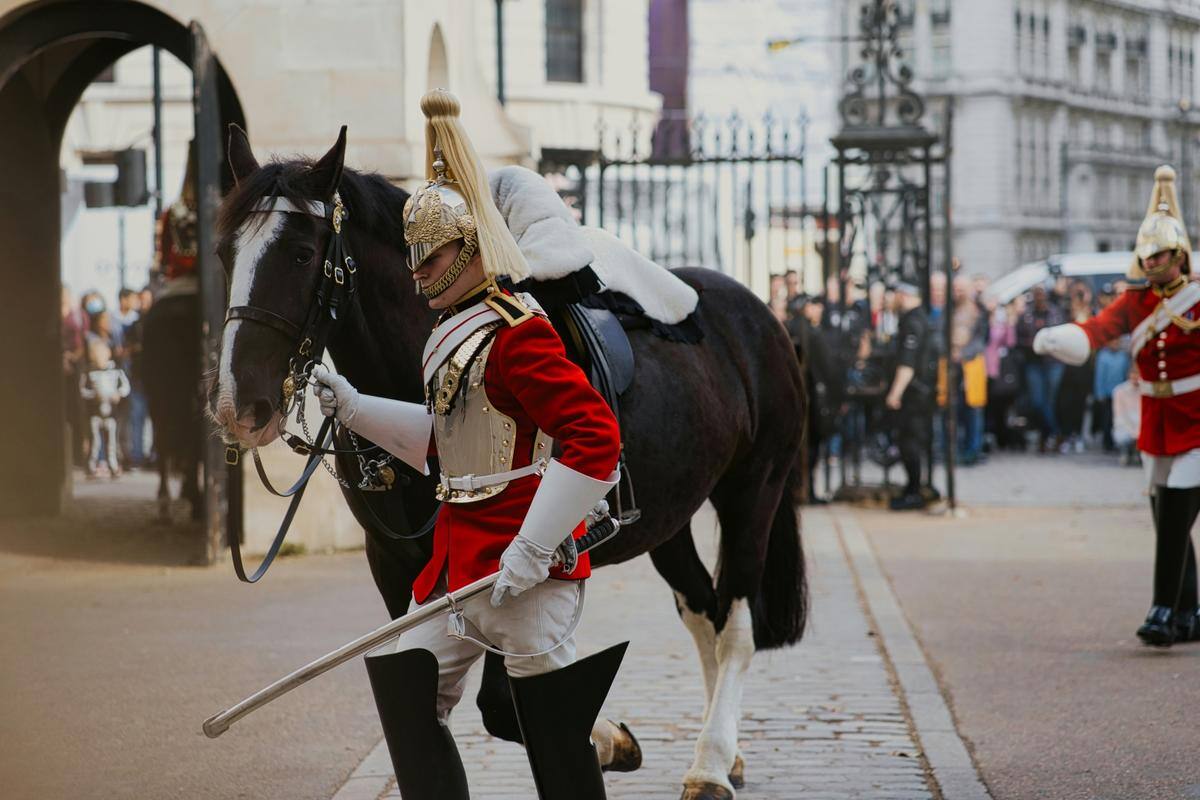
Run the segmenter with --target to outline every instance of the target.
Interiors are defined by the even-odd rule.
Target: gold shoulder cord
[[[1187,277],[1181,276],[1178,280],[1165,287],[1151,286],[1152,290],[1161,298],[1156,313],[1160,310],[1178,327],[1182,330],[1189,333],[1200,328],[1200,320],[1190,320],[1171,311],[1167,305],[1167,301],[1188,285]]]
[[[1168,310],[1167,313],[1172,323],[1185,332],[1190,333],[1200,328],[1200,320],[1189,320]],[[1166,311],[1165,301],[1160,303]]]

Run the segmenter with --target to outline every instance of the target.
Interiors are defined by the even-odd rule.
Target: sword
[[[205,720],[202,731],[210,738],[216,738],[229,729],[234,723],[270,702],[326,672],[358,656],[371,651],[396,638],[402,633],[491,589],[501,573],[496,572],[419,608],[368,633],[307,664],[249,696],[233,706]],[[619,531],[619,521],[605,515],[589,527],[586,533],[575,541],[577,552],[586,552],[612,538]]]

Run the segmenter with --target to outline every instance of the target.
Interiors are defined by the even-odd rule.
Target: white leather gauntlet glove
[[[1072,366],[1079,366],[1086,362],[1091,352],[1090,340],[1082,328],[1073,323],[1044,328],[1036,333],[1033,343],[1034,352],[1040,355],[1048,355]]]
[[[311,375],[314,381],[313,394],[318,399],[323,415],[327,417],[333,416],[348,427],[352,427],[352,421],[357,411],[360,394],[343,375],[333,373],[323,364],[316,364],[313,369]]]
[[[313,391],[325,416],[333,416],[347,427],[366,438],[424,474],[428,474],[427,458],[429,441],[432,430],[432,419],[425,405],[362,394],[342,376],[331,372],[323,364],[317,364],[312,371]]]
[[[596,480],[573,470],[553,458],[536,492],[518,534],[500,556],[500,574],[491,596],[492,607],[499,607],[507,595],[517,596],[547,579],[555,550],[574,530],[587,514],[609,491],[617,481],[618,473],[614,472],[607,481]]]
[[[493,589],[491,600],[493,607],[498,607],[507,595],[517,596],[547,579],[556,547],[548,549],[528,538],[518,535],[503,552],[500,559],[501,574]]]

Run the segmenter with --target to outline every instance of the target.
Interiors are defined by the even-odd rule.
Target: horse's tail
[[[793,644],[801,638],[806,626],[808,611],[808,592],[805,558],[800,536],[799,515],[797,509],[803,487],[803,472],[794,467],[786,480],[783,494],[771,526],[761,584],[751,608],[756,650],[773,649]]]

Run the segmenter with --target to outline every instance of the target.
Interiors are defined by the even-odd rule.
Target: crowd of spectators
[[[117,308],[110,309],[100,293],[87,290],[76,300],[68,287],[64,286],[61,305],[63,356],[62,363],[66,413],[75,465],[85,468],[89,479],[106,475],[117,479],[125,469],[147,467],[154,457],[146,445],[151,438],[141,364],[143,315],[149,310],[154,298],[148,287],[139,292],[127,288],[119,291]]]
[[[1101,349],[1085,364],[1075,368],[1033,353],[1032,340],[1042,327],[1086,319],[1115,300],[1124,284],[1105,284],[1095,296],[1089,282],[1060,277],[1000,305],[986,293],[989,283],[985,276],[969,277],[958,269],[948,288],[945,273],[930,275],[928,315],[937,388],[932,427],[934,456],[940,459],[945,443],[945,411],[950,392],[954,392],[957,464],[971,467],[999,449],[1034,449],[1042,453],[1078,453],[1090,448],[1120,454],[1124,463],[1137,460],[1133,444],[1138,426],[1137,378],[1131,362],[1127,337]],[[797,272],[772,276],[770,307],[791,335],[805,365],[809,396],[809,454],[812,467],[823,453],[836,460],[848,446],[861,446],[872,459],[890,465],[889,440],[898,424],[883,403],[895,372],[899,307],[896,290],[882,281],[864,283],[829,279],[822,294],[804,294]],[[945,333],[947,288],[953,297],[949,342]]]

